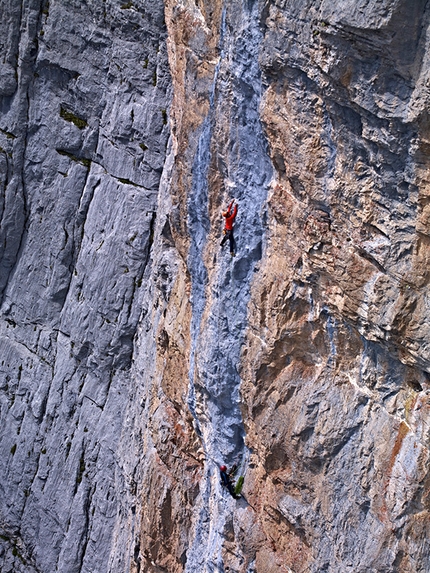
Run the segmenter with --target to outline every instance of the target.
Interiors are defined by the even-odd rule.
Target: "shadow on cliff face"
[[[262,255],[262,245],[260,241],[257,245],[253,246],[252,250],[244,255],[234,263],[232,272],[232,276],[233,280],[239,282],[245,280],[253,269],[256,263],[261,259]],[[229,281],[226,275],[226,286],[228,286]],[[239,234],[239,240],[241,238]]]

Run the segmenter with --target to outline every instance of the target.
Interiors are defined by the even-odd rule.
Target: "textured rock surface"
[[[427,324],[429,239],[428,207],[430,8],[425,0],[291,1],[151,0],[11,1],[1,6],[2,58],[0,65],[1,258],[0,387],[0,570],[7,572],[208,572],[265,573],[428,572],[429,563],[429,328]],[[239,199],[236,258],[220,250],[221,209],[231,195]],[[244,499],[235,501],[220,487],[217,464],[236,462],[246,471]]]
[[[145,275],[155,222],[160,176],[164,164],[168,130],[166,114],[169,98],[170,77],[168,71],[163,7],[156,2],[133,2],[132,9],[119,2],[10,1],[2,4],[1,24],[6,56],[1,75],[0,155],[2,164],[1,241],[1,385],[0,396],[1,421],[0,570],[5,571],[109,571],[113,529],[119,509],[118,500],[127,481],[121,470],[119,442],[129,390],[133,342],[141,310]],[[129,506],[121,520],[127,520],[133,509]]]

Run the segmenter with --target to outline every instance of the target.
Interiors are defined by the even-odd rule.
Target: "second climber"
[[[235,485],[233,481],[234,475],[237,469],[234,465],[228,473],[226,465],[221,465],[219,469],[220,469],[221,484],[228,490],[230,494],[233,498],[238,499],[241,497],[239,493],[238,495],[235,490]]]

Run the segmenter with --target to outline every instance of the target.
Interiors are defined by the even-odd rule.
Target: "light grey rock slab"
[[[154,2],[134,2],[134,10],[122,9],[120,2],[49,2],[2,5],[1,24],[8,52],[0,74],[1,218],[1,287],[2,293],[0,410],[1,414],[2,488],[0,515],[2,538],[1,570],[18,571],[106,571],[122,479],[115,450],[123,420],[123,406],[127,399],[127,380],[141,300],[146,287],[142,277],[149,260],[159,181],[163,166],[169,127],[164,119],[169,103],[170,82],[164,45],[163,6]],[[105,158],[98,154],[103,140],[112,142]],[[147,141],[148,159],[144,149],[138,145]]]

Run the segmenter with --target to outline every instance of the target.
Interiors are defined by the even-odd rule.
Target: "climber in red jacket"
[[[236,201],[233,199],[228,206],[226,211],[222,212],[222,216],[225,217],[224,236],[221,242],[222,247],[229,238],[230,246],[230,252],[232,256],[235,256],[235,244],[233,232],[233,226],[234,220],[237,214],[238,209],[238,205],[233,203]]]

